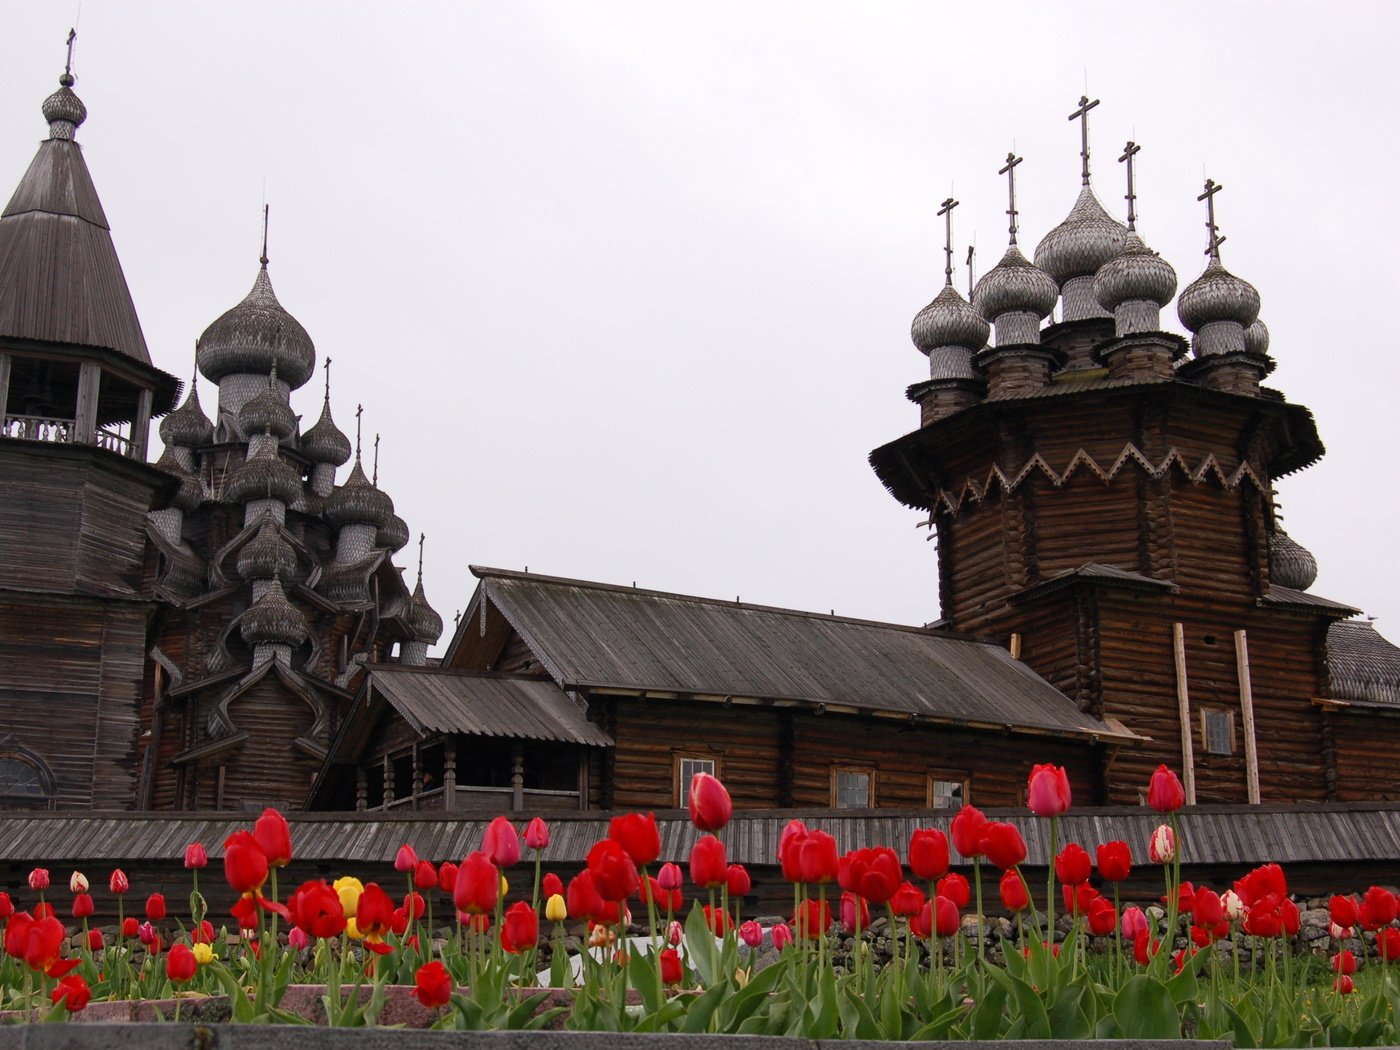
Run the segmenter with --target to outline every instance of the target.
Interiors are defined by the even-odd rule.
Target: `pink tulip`
[[[549,845],[550,837],[548,826],[544,820],[537,816],[530,821],[524,834],[524,840],[527,847],[533,850],[541,850]]]
[[[763,942],[763,930],[759,923],[753,920],[747,920],[739,926],[739,937],[750,949],[757,949]]]

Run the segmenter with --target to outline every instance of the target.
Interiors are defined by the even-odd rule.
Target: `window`
[[[0,809],[7,808],[15,809],[50,808],[56,793],[52,771],[40,756],[19,744],[12,736],[0,740]]]
[[[687,805],[690,787],[693,777],[701,772],[714,776],[718,776],[716,759],[678,753],[674,759],[676,802],[678,807]]]
[[[947,772],[933,772],[928,775],[927,797],[926,806],[932,809],[958,809],[969,801],[968,783],[965,775]]]
[[[1231,755],[1235,752],[1234,731],[1234,715],[1232,711],[1216,708],[1203,708],[1201,712],[1203,746],[1208,754]]]
[[[874,777],[870,770],[844,768],[833,768],[831,780],[831,804],[833,808],[841,809],[862,808],[874,808]]]

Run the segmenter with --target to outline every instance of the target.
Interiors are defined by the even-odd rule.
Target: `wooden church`
[[[720,774],[742,808],[922,809],[1019,803],[1031,763],[1064,764],[1078,799],[1130,804],[1158,761],[1181,768],[1195,800],[1245,803],[1393,798],[1400,794],[1400,652],[1345,606],[1308,593],[1316,565],[1279,527],[1272,486],[1324,452],[1308,412],[1262,384],[1272,366],[1256,290],[1224,269],[1214,232],[1206,271],[1175,299],[1191,342],[1161,330],[1159,313],[1177,293],[1174,270],[1101,206],[1091,190],[1085,116],[1083,185],[1069,217],[1026,259],[1015,243],[966,300],[951,285],[951,201],[948,205],[948,284],[914,319],[914,344],[930,360],[930,379],[911,388],[921,427],[871,453],[872,466],[896,499],[925,514],[938,539],[942,619],[929,626],[896,625],[486,568],[442,659],[427,659],[444,626],[424,596],[421,550],[415,588],[392,561],[411,536],[363,455],[358,411],[354,446],[332,419],[329,378],[319,419],[305,429],[289,399],[319,368],[312,339],[273,294],[265,248],[250,292],[199,336],[194,366],[219,391],[213,415],[152,361],[75,134],[87,115],[68,72],[42,108],[50,130],[0,220],[0,809],[241,810],[266,806],[374,811],[527,812],[678,806],[695,771]],[[149,429],[157,418],[163,454],[149,463]]]

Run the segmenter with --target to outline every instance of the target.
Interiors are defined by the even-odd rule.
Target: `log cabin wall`
[[[1392,714],[1357,708],[1324,713],[1335,750],[1337,801],[1346,802],[1369,800],[1400,801],[1400,764],[1395,761],[1396,754],[1400,752],[1400,720]]]

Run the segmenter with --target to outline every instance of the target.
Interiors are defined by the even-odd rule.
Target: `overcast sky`
[[[865,460],[871,449],[918,426],[904,387],[928,375],[908,323],[943,283],[938,203],[953,189],[959,258],[975,238],[983,271],[1006,245],[1004,157],[1014,143],[1026,254],[1067,212],[1078,190],[1078,128],[1065,119],[1085,89],[1103,103],[1090,115],[1095,189],[1113,213],[1124,216],[1120,150],[1129,136],[1139,141],[1139,232],[1191,282],[1204,266],[1203,172],[1226,187],[1217,201],[1227,267],[1259,288],[1278,369],[1267,382],[1313,410],[1329,454],[1315,467],[1278,485],[1287,528],[1321,563],[1314,592],[1366,608],[1400,642],[1395,556],[1398,350],[1394,44],[1400,17],[1391,4],[855,3],[120,3],[85,0],[74,68],[90,115],[80,134],[156,364],[188,378],[199,332],[246,293],[256,273],[263,193],[272,204],[271,275],[280,299],[331,358],[335,418],[353,436],[355,402],[364,401],[366,430],[383,432],[379,478],[414,533],[427,532],[427,595],[448,621],[470,598],[469,562],[894,621],[923,622],[938,616],[935,553],[919,518],[887,495]],[[54,87],[78,2],[9,4],[0,41],[0,185],[14,185],[46,132],[38,105]],[[292,398],[308,426],[320,411],[320,374]]]

